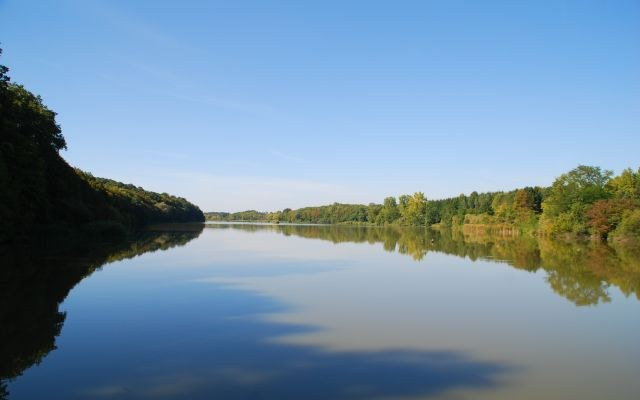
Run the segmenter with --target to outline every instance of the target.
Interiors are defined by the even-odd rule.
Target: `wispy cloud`
[[[139,18],[132,16],[116,6],[112,2],[104,1],[97,1],[95,2],[78,2],[77,4],[83,6],[91,11],[96,15],[116,29],[135,39],[144,41],[160,48],[178,50],[182,52],[188,51],[195,52],[202,52],[190,43],[180,40],[162,30]]]
[[[286,119],[287,115],[279,110],[267,104],[240,99],[236,99],[204,93],[197,93],[200,89],[194,89],[183,79],[178,75],[168,70],[150,66],[129,60],[123,61],[128,67],[136,69],[147,79],[152,78],[152,84],[147,86],[141,85],[137,88],[137,93],[143,92],[149,94],[171,98],[181,101],[209,106],[262,118],[277,119]],[[130,87],[130,85],[124,82],[113,74],[107,72],[99,71],[96,76],[112,85],[120,87]],[[292,156],[291,160],[298,159]]]
[[[278,119],[286,118],[285,114],[273,107],[263,102],[250,99],[235,98],[208,92],[202,88],[202,82],[191,81],[189,73],[179,73],[166,67],[164,60],[167,51],[179,52],[189,58],[200,57],[206,54],[204,50],[193,46],[192,43],[181,40],[160,27],[154,26],[141,18],[129,14],[120,8],[109,2],[99,1],[89,5],[79,2],[79,6],[83,6],[98,16],[116,30],[123,33],[132,40],[140,42],[141,46],[151,46],[157,50],[162,50],[157,57],[164,57],[154,64],[141,62],[133,56],[110,55],[111,60],[120,58],[123,65],[127,68],[137,70],[142,78],[148,82],[158,81],[150,86],[138,85],[138,88],[143,90],[150,94],[168,97],[183,101],[202,104],[231,111],[243,113],[263,118]],[[121,86],[127,86],[107,71],[97,72],[98,77],[111,83],[115,83]]]
[[[233,111],[240,112],[260,117],[277,118],[285,117],[283,116],[285,115],[269,105],[248,101],[238,100],[214,96],[209,94],[201,95],[188,95],[174,92],[168,94],[173,97],[182,100],[197,103],[201,103]]]
[[[274,107],[270,105],[250,100],[231,98],[227,96],[217,96],[203,91],[202,86],[189,82],[189,79],[168,69],[143,63],[133,59],[127,58],[120,61],[126,68],[138,71],[140,76],[137,91],[149,94],[171,98],[184,102],[195,103],[263,118],[278,119],[286,119],[287,115]],[[95,74],[99,78],[120,87],[129,87],[129,84],[123,82],[111,73],[100,71]],[[140,84],[144,79],[151,84],[145,85]]]

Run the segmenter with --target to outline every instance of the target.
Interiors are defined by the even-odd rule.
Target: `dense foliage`
[[[235,221],[252,222],[265,221],[267,217],[267,213],[255,211],[256,210],[249,210],[235,213],[221,212],[209,212],[205,213],[206,219],[212,221]]]
[[[75,231],[82,230],[88,233],[103,232],[113,235],[120,235],[128,229],[154,222],[176,221],[180,222],[205,220],[202,212],[194,205],[181,198],[146,191],[141,188],[105,179],[95,178],[88,174],[72,168],[60,157],[59,151],[66,148],[66,142],[55,119],[55,113],[47,108],[40,97],[33,94],[22,86],[10,82],[6,67],[0,65],[0,188],[0,243],[9,241],[32,234],[34,230]]]
[[[617,176],[593,166],[579,166],[573,170],[558,177],[550,188],[527,187],[507,192],[472,193],[451,198],[438,200],[427,200],[422,192],[398,197],[387,197],[382,204],[357,205],[336,203],[332,205],[271,212],[246,211],[237,213],[207,213],[207,219],[225,221],[254,221],[300,223],[339,224],[343,223],[378,225],[393,224],[415,226],[446,226],[471,230],[516,233],[534,233],[548,235],[588,235],[605,240],[609,239],[625,241],[640,239],[640,172],[627,169]]]

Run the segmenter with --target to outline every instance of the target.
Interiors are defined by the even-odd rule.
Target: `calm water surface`
[[[3,257],[1,307],[0,398],[24,399],[637,399],[640,392],[640,256],[632,251],[591,244],[574,245],[528,239],[473,238],[419,229],[209,224],[198,228],[165,229],[149,232],[128,245],[39,258],[28,251]]]

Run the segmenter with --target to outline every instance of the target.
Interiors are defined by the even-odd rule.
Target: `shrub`
[[[637,240],[640,236],[640,209],[635,209],[633,210],[628,210],[623,213],[621,220],[616,228],[611,235],[614,241],[620,241]]]

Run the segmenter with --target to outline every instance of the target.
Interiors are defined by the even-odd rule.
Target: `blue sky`
[[[549,185],[556,176],[580,164],[596,165],[617,171],[640,164],[640,1],[344,1],[290,2],[226,1],[54,1],[0,0],[0,41],[4,51],[1,63],[11,67],[10,77],[43,97],[48,106],[57,112],[69,149],[61,154],[71,164],[95,174],[182,196],[200,205],[203,210],[279,209],[339,202],[381,202],[385,196],[422,191],[431,199],[475,191],[505,190],[528,185]]]

